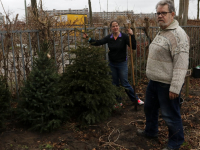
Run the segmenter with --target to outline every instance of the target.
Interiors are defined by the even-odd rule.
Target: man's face
[[[157,11],[157,20],[160,27],[160,28],[164,29],[168,27],[170,25],[174,18],[175,13],[173,12],[169,12],[169,10],[168,5],[163,5],[165,6],[159,5],[158,4]]]

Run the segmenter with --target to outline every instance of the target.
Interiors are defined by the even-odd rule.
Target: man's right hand
[[[172,100],[178,97],[179,95],[175,93],[171,92],[169,92],[169,96],[170,100]]]

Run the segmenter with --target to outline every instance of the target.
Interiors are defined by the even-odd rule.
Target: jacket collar
[[[118,37],[122,37],[121,31]],[[110,38],[113,38],[113,34],[111,34]]]
[[[160,31],[173,30],[177,28],[178,28],[179,24],[177,20],[174,19],[170,25],[166,28],[163,30],[160,28]]]

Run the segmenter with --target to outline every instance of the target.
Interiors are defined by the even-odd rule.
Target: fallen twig
[[[106,135],[101,136],[99,139],[99,143],[105,143],[103,144],[99,147],[109,146],[113,148],[115,150],[116,150],[115,147],[117,147],[124,150],[129,150],[125,148],[125,147],[115,143],[116,142],[117,142],[120,136],[120,132],[119,129],[115,130],[115,128],[113,128],[113,129],[109,135],[108,136],[108,142],[102,140],[102,137],[105,137]],[[114,132],[114,131],[117,131],[119,133],[118,136],[114,141],[113,143],[110,138],[111,136]],[[110,130],[111,127],[109,127],[109,123],[111,122],[110,120],[107,124],[108,129]]]

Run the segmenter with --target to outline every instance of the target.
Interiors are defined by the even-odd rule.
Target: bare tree
[[[42,11],[43,7],[42,4],[43,6],[42,0],[40,0],[40,8]]]
[[[36,0],[31,0],[31,5],[34,15],[37,16],[37,4]]]
[[[182,16],[184,5],[184,1],[183,0],[179,0],[179,10],[178,19],[180,26],[182,23]]]
[[[92,11],[91,2],[92,1],[88,0],[89,10],[90,23],[90,26],[93,26],[92,17]]]
[[[179,11],[178,20],[180,25],[187,25],[188,16],[189,4],[189,0],[179,0]]]
[[[187,25],[188,16],[189,4],[189,0],[185,0],[184,2],[184,6],[183,19],[182,25]]]
[[[197,20],[199,20],[199,4],[200,0],[197,0]]]

